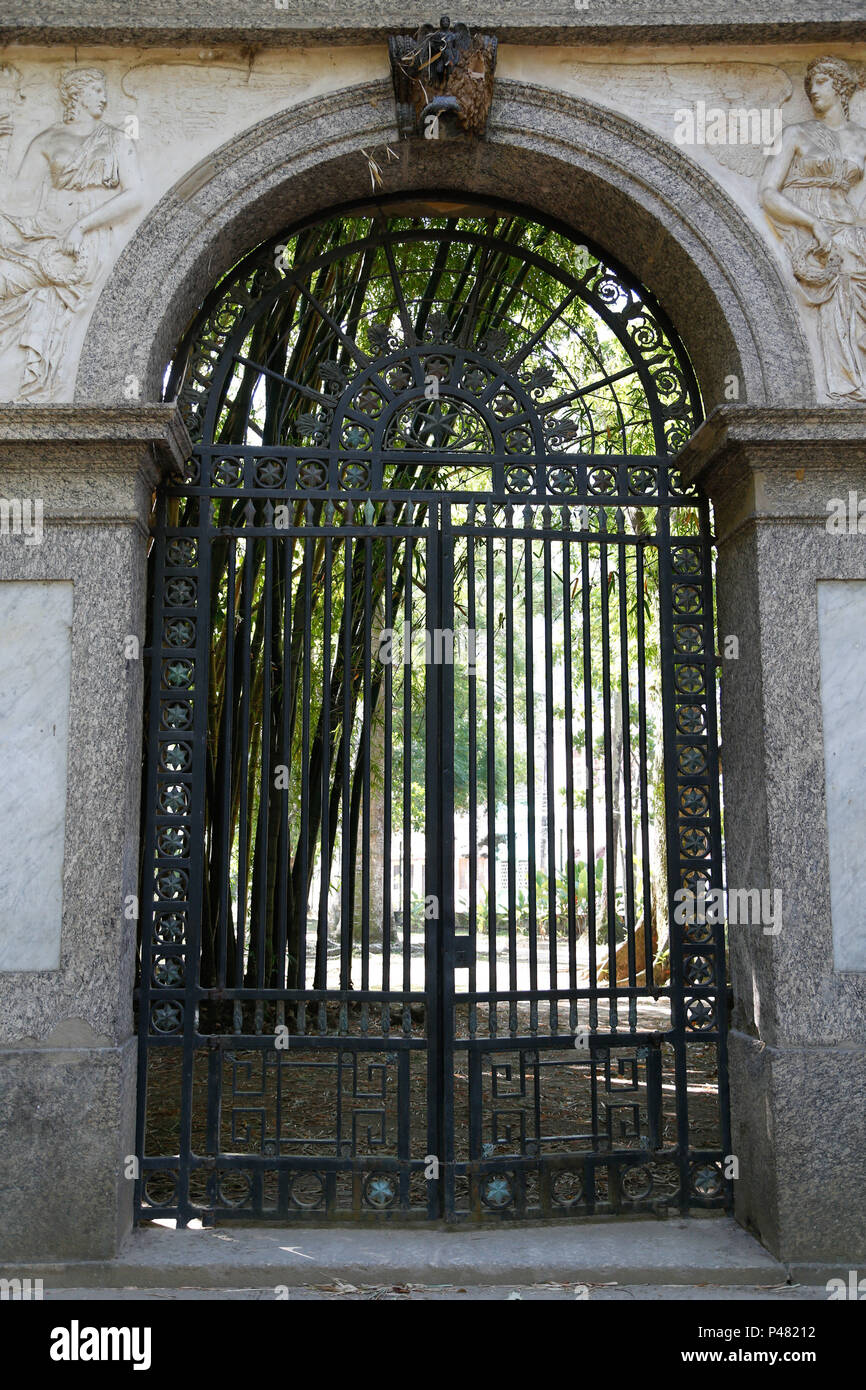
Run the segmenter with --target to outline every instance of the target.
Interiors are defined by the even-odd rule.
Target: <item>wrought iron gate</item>
[[[197,445],[184,478],[160,491],[152,562],[140,989],[139,1215],[205,1220],[574,1215],[723,1205],[728,1199],[723,928],[704,908],[699,890],[721,883],[710,533],[705,505],[677,478],[670,456],[695,427],[699,405],[690,366],[662,312],[624,274],[562,232],[503,208],[424,206],[358,208],[259,249],[218,284],[179,352],[169,393],[178,389]]]

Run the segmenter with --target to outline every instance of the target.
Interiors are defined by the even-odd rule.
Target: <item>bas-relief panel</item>
[[[80,349],[97,296],[124,244],[157,201],[206,155],[242,130],[298,101],[387,73],[387,51],[268,55],[253,62],[202,51],[194,62],[189,55],[140,55],[132,62],[99,55],[85,63],[34,61],[8,49],[0,66],[0,401],[38,402],[71,400]]]
[[[0,215],[0,399],[28,401],[61,397],[67,384],[62,370],[69,359],[69,334],[76,316],[85,308],[111,255],[113,230],[143,206],[145,194],[135,141],[104,117],[108,99],[106,76],[100,69],[83,67],[63,72],[58,89],[61,117],[31,138],[13,176],[9,172],[9,150]],[[4,118],[10,142],[15,136],[15,107]],[[16,72],[8,64],[3,72],[14,99]]]
[[[71,400],[79,351],[96,297],[122,247],[160,197],[211,151],[253,123],[300,101],[388,74],[388,50],[377,45],[362,49],[261,54],[251,57],[209,52],[140,52],[120,62],[112,53],[84,62],[33,60],[9,50],[0,70],[0,400]],[[853,62],[816,63],[761,50],[760,62],[741,50],[736,57],[695,63],[694,50],[654,63],[602,60],[581,50],[502,47],[498,75],[573,93],[646,125],[708,169],[743,209],[772,248],[800,309],[827,400],[866,401],[866,98],[863,67]],[[758,112],[758,123],[738,122],[737,112]]]

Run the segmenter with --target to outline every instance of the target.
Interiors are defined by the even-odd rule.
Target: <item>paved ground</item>
[[[827,1300],[824,1287],[736,1285],[717,1286],[647,1285],[607,1285],[539,1284],[515,1286],[499,1285],[351,1285],[337,1281],[329,1285],[292,1287],[280,1293],[290,1301],[338,1300],[349,1301],[576,1301],[733,1301],[782,1301]],[[46,1289],[44,1301],[178,1301],[219,1300],[274,1301],[276,1296],[274,1288],[83,1288]]]

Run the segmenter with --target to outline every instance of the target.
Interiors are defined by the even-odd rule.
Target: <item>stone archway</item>
[[[485,143],[437,149],[407,144],[386,171],[386,190],[481,190],[551,212],[616,255],[668,310],[693,360],[709,410],[721,402],[725,375],[739,376],[741,405],[717,409],[680,460],[716,502],[721,632],[739,635],[741,655],[726,670],[723,690],[728,881],[743,887],[785,884],[784,923],[777,940],[758,925],[738,937],[733,966],[738,989],[731,1050],[738,1216],[797,1271],[823,1260],[854,1264],[866,1249],[862,1131],[864,979],[859,937],[830,909],[830,858],[863,838],[862,821],[830,822],[845,799],[831,777],[832,737],[851,728],[822,698],[821,681],[845,691],[850,627],[816,601],[831,584],[842,599],[866,573],[863,536],[851,528],[843,544],[827,529],[827,499],[866,487],[863,410],[820,405],[796,308],[765,242],[715,181],[671,146],[632,121],[547,89],[502,81]],[[117,662],[117,633],[134,632],[141,617],[147,509],[159,465],[179,464],[186,442],[171,405],[131,406],[122,391],[128,373],[138,374],[145,403],[160,400],[164,367],[208,287],[248,249],[291,221],[370,193],[365,151],[395,139],[389,84],[379,81],[298,106],[251,128],[198,165],[158,204],[121,255],[94,310],[80,363],[75,405],[6,407],[0,432],[13,492],[32,490],[35,471],[53,521],[47,544],[30,552],[4,548],[4,578],[76,582],[70,711],[78,739],[69,774],[62,972],[14,978],[15,1003],[2,1065],[14,1088],[3,1148],[12,1203],[4,1219],[4,1247],[15,1259],[112,1256],[131,1219],[131,1192],[117,1157],[129,1153],[135,1076],[129,1025],[134,928],[117,905],[135,901],[141,688],[136,661]],[[859,912],[856,877],[843,865],[835,883]],[[94,883],[103,893],[96,919]],[[46,1156],[63,1151],[63,1168]]]
[[[502,82],[493,108],[487,141],[439,149],[420,142],[399,146],[399,164],[386,164],[384,193],[422,192],[443,201],[453,192],[498,196],[550,214],[616,256],[657,297],[678,330],[699,378],[707,411],[723,401],[726,376],[738,378],[740,399],[760,408],[816,401],[815,381],[798,314],[767,248],[743,214],[713,180],[655,135],[626,119],[574,98],[522,84]],[[76,386],[76,400],[121,405],[126,374],[138,375],[145,400],[160,397],[165,366],[209,288],[243,254],[277,231],[370,194],[366,150],[375,152],[394,140],[390,85],[374,83],[297,107],[259,124],[192,170],[159,204],[124,251],[96,306],[84,346]],[[743,1218],[764,1225],[762,1191],[751,1182],[738,1186]],[[740,1100],[744,1125],[753,1124],[754,1108],[743,1089]],[[741,820],[752,815],[748,794],[736,808]],[[748,965],[740,978],[744,1000],[752,985]],[[772,1145],[760,1126],[755,1148]],[[776,1244],[774,1217],[768,1217],[767,1236]],[[734,1088],[733,1118],[736,1131],[738,1098]]]

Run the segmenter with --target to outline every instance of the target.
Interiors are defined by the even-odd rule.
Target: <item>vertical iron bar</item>
[[[497,907],[496,768],[497,735],[496,714],[496,675],[494,623],[495,603],[494,576],[494,537],[489,530],[485,537],[485,582],[486,710],[485,737],[486,741],[488,874],[488,988],[491,996],[488,1009],[488,1031],[490,1036],[496,1036],[498,1019],[497,986]]]
[[[259,822],[255,833],[265,867],[259,878],[256,977],[258,990],[264,989],[266,982],[266,959],[268,948],[268,909],[269,813],[272,788],[271,767],[271,705],[274,567],[273,562],[273,538],[269,536],[263,540],[264,564],[263,586],[264,604],[264,615],[261,734],[260,738],[261,760],[259,806]],[[263,1003],[257,1003],[256,1031],[260,1032]]]
[[[200,620],[197,625],[195,648],[195,690],[193,724],[193,777],[190,787],[192,803],[190,834],[190,862],[188,892],[188,919],[186,985],[183,1027],[182,1089],[180,1123],[180,1157],[178,1187],[179,1225],[185,1226],[191,1214],[190,1179],[192,1168],[193,1097],[196,1037],[198,1032],[200,1001],[204,993],[201,980],[201,953],[204,906],[205,822],[210,644],[210,622]],[[207,604],[210,591],[212,534],[210,507],[206,504],[197,506],[198,586],[199,604]],[[161,635],[154,634],[156,640],[161,640]]]
[[[434,745],[433,776],[439,779],[438,819],[441,850],[435,861],[440,881],[435,891],[438,897],[438,916],[435,920],[439,944],[438,958],[439,1038],[441,1089],[440,1135],[445,1171],[444,1216],[453,1218],[455,1205],[454,1084],[455,989],[454,962],[455,901],[454,890],[454,664],[446,642],[438,669],[439,681],[438,737]],[[445,500],[436,509],[439,533],[436,585],[433,592],[437,597],[436,623],[443,635],[454,630],[454,538],[451,526],[451,505]]]
[[[543,540],[545,669],[545,711],[546,715],[545,746],[545,780],[546,788],[549,966],[549,986],[554,992],[558,987],[557,932],[556,820],[554,777],[555,773],[553,661],[554,621],[552,575],[552,539],[546,535]],[[558,1032],[559,1012],[556,996],[552,994],[549,1001],[549,1020],[552,1034]],[[550,529],[551,519],[550,508],[545,507],[545,531]]]
[[[393,758],[393,595],[393,536],[387,533],[384,542],[385,568],[384,595],[384,628],[391,636],[391,660],[385,662],[383,676],[384,690],[383,821],[382,947],[382,991],[390,991],[392,915],[392,832],[393,798],[392,772]],[[386,1001],[382,1007],[382,1031],[387,1034],[390,1029],[390,1003]]]
[[[220,838],[221,870],[219,890],[219,944],[217,970],[217,986],[225,989],[227,981],[228,923],[231,899],[230,889],[232,846],[232,763],[235,708],[234,689],[236,574],[236,538],[229,535],[226,539],[227,553],[226,653],[223,704],[223,775]]]
[[[303,571],[302,575],[303,585],[302,608],[303,615],[302,686],[302,712],[300,808],[300,857],[302,896],[293,906],[293,911],[301,915],[298,929],[299,945],[298,984],[301,990],[306,990],[307,974],[307,925],[309,913],[310,849],[310,800],[311,788],[310,765],[312,661],[311,627],[312,619],[312,538],[307,534],[300,537]],[[301,1002],[298,1012],[298,1032],[306,1032],[306,1006]],[[318,986],[318,981],[314,980],[314,988]]]
[[[371,696],[372,589],[372,536],[368,533],[364,539],[363,672],[363,723],[361,732],[363,765],[363,815],[361,910],[361,989],[370,989],[370,875],[371,841],[371,726],[374,713]],[[369,1010],[366,1001],[362,1004],[361,1017],[362,1033],[367,1031]]]
[[[506,728],[507,824],[508,926],[509,986],[512,996],[509,1002],[509,1032],[513,1037],[517,1032],[517,1006],[514,998],[517,988],[516,878],[515,777],[515,740],[514,731],[516,711],[514,699],[514,624],[513,603],[509,600],[514,591],[513,528],[513,509],[510,505],[505,508],[507,530],[505,543],[506,559],[505,587],[506,601],[505,623],[506,631],[506,690],[505,694]]]
[[[350,712],[351,706],[353,673],[352,669],[353,567],[352,538],[347,534],[342,543],[343,559],[343,601],[341,618],[343,639],[342,662],[342,687],[343,691],[341,716],[340,757],[342,777],[340,834],[341,838],[340,910],[341,932],[340,943],[341,951],[340,992],[348,990],[353,948],[354,920],[354,895],[355,885],[352,873],[351,819],[352,813],[351,768],[352,721]],[[344,1007],[341,1003],[341,1019]]]
[[[331,857],[329,813],[330,769],[334,741],[331,684],[332,608],[333,598],[332,589],[333,541],[331,535],[325,535],[323,547],[323,628],[322,653],[322,700],[320,720],[321,736],[321,783],[320,884],[317,939],[317,960],[327,962],[328,921]],[[346,990],[347,966],[345,951],[345,925],[341,913],[340,932],[341,956],[340,989]]]
[[[580,544],[582,601],[582,646],[584,725],[585,773],[586,782],[585,801],[587,840],[587,920],[589,971],[592,992],[589,1001],[589,1027],[594,1031],[598,1026],[597,965],[596,937],[597,927],[597,910],[595,882],[594,777],[593,754],[593,710],[592,703],[594,686],[592,666],[593,644],[591,617],[591,584],[588,539],[582,539]],[[580,525],[585,533],[589,528],[589,509],[584,507]]]
[[[637,634],[638,699],[639,721],[639,786],[641,829],[642,886],[646,969],[645,984],[650,989],[654,984],[654,973],[652,923],[652,899],[650,869],[650,847],[649,834],[650,814],[648,784],[649,757],[648,752],[645,621],[644,601],[645,593],[645,547],[639,543],[636,548]]]
[[[572,993],[569,1002],[569,1030],[577,1030],[577,958],[574,799],[574,763],[572,639],[571,552],[571,538],[566,533],[572,528],[568,508],[563,508],[562,524],[563,528],[562,557],[564,688],[567,868],[569,988]]]
[[[402,804],[403,859],[402,874],[403,934],[402,952],[403,960],[402,989],[407,994],[412,989],[411,970],[412,900],[412,798],[413,723],[412,692],[413,680],[413,655],[412,651],[414,594],[413,587],[414,537],[407,534],[404,549],[405,560],[404,619],[402,647],[403,715],[403,771]],[[402,1025],[405,1034],[411,1030],[410,1007],[407,1000],[403,1007]],[[430,1025],[430,994],[426,983],[427,1001],[425,1008],[427,1029]],[[428,673],[424,668],[425,697]],[[432,543],[428,537],[428,550]]]
[[[242,625],[244,637],[242,653],[242,689],[239,728],[239,744],[241,751],[239,776],[238,857],[238,889],[235,988],[241,990],[244,986],[248,917],[249,823],[248,788],[249,778],[252,618],[252,602],[254,582],[254,542],[249,535],[243,534],[244,556],[242,571]],[[234,1009],[234,1032],[243,1032],[243,1003],[236,1001]]]
[[[674,894],[681,881],[677,793],[677,757],[674,688],[673,631],[673,599],[670,512],[668,506],[660,506],[657,515],[657,530],[659,550],[659,601],[664,750],[665,798],[668,872],[667,897],[670,928],[670,973],[677,1117],[677,1160],[680,1177],[679,1203],[682,1210],[687,1210],[689,1202],[689,1133],[684,985],[682,951],[682,931],[676,920]]]
[[[636,959],[635,940],[636,924],[632,814],[631,727],[628,610],[628,549],[623,538],[624,516],[622,509],[618,509],[616,514],[618,535],[617,580],[619,592],[620,681],[622,737],[623,793],[622,819],[625,866],[625,912],[629,986],[636,987]],[[628,1027],[633,1030],[637,1027],[637,1004],[635,996],[630,993],[628,997]]]
[[[527,506],[524,510],[524,648],[525,682],[526,776],[527,815],[527,864],[529,924],[529,971],[531,996],[530,1007],[530,1030],[534,1035],[538,1030],[538,939],[536,857],[534,675],[534,618],[532,509]]]
[[[604,757],[605,807],[605,866],[608,951],[609,1018],[611,1029],[616,1032],[618,1023],[616,971],[616,849],[613,813],[613,777],[618,776],[619,768],[613,769],[611,714],[612,689],[611,682],[611,657],[608,546],[609,542],[606,509],[600,506],[600,575]]]
[[[443,888],[445,853],[443,839],[445,788],[442,746],[443,723],[441,665],[432,666],[425,660],[425,865],[424,898],[435,904],[436,916],[423,915],[425,966],[425,990],[427,1001],[427,1057],[428,1153],[437,1157],[439,1164],[439,1181],[428,1186],[434,1214],[447,1215],[451,1182],[444,1127],[445,1093],[451,1082],[446,1076],[443,1043],[443,938],[450,929],[444,918]],[[440,505],[437,501],[429,506],[426,563],[425,655],[429,658],[434,633],[441,627],[442,597],[442,546]]]
[[[276,988],[286,988],[287,960],[288,920],[292,902],[289,862],[290,850],[290,820],[289,809],[291,793],[291,719],[290,696],[293,689],[291,640],[293,607],[292,596],[292,542],[287,538],[281,541],[283,585],[283,605],[281,613],[283,658],[281,675],[282,693],[281,765],[287,770],[284,779],[286,785],[280,800],[280,815],[277,900],[278,932],[276,947]],[[281,1000],[277,1002],[276,1021],[278,1025],[285,1025],[285,1003]]]
[[[467,549],[467,668],[466,673],[468,708],[468,779],[469,852],[468,917],[469,949],[469,966],[468,989],[470,995],[468,1025],[470,1038],[475,1036],[477,1027],[477,1007],[475,998],[477,987],[476,962],[477,919],[477,842],[478,836],[477,817],[478,813],[477,744],[477,676],[475,666],[476,654],[475,645],[477,616],[476,609],[475,534],[467,534],[464,539]]]

